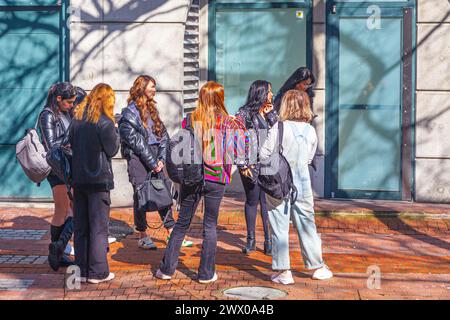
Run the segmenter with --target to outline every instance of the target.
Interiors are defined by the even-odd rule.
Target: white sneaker
[[[114,237],[110,237],[109,235],[108,240],[108,244],[110,244],[115,242],[118,240]]]
[[[115,278],[115,274],[114,273],[110,272],[108,276],[104,279],[87,279],[87,283],[88,282],[92,284],[96,284],[109,281],[114,279]]]
[[[171,278],[172,277],[163,273],[162,272],[159,268],[156,272],[156,278],[164,280],[170,280]]]
[[[64,251],[64,253],[68,255],[75,256],[75,251],[73,246],[69,243],[68,242]]]
[[[79,279],[81,283],[86,283],[87,282],[87,278],[85,277],[80,277]]]
[[[214,274],[213,278],[212,278],[208,280],[199,280],[198,279],[199,283],[203,284],[207,284],[215,281],[218,279],[217,273],[214,273]]]
[[[324,266],[316,270],[315,271],[313,274],[312,279],[319,280],[324,280],[329,279],[333,277],[333,273],[331,271],[328,267],[329,266],[324,265]]]
[[[290,270],[285,270],[271,276],[271,280],[276,283],[283,284],[285,285],[292,284],[295,282],[292,276],[292,274]]]

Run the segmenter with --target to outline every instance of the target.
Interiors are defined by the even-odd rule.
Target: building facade
[[[296,1],[268,0],[141,0],[0,0],[0,98],[1,104],[0,133],[0,199],[8,201],[47,201],[52,194],[46,182],[38,188],[26,178],[14,158],[14,147],[26,128],[33,126],[49,85],[60,80],[68,80],[88,91],[99,82],[109,83],[117,93],[116,114],[126,105],[127,92],[138,74],[150,74],[157,79],[157,99],[161,116],[172,133],[177,129],[184,114],[194,109],[200,85],[211,78],[225,85],[227,107],[232,114],[243,104],[250,83],[258,79],[268,79],[276,92],[295,69],[301,66],[309,66],[316,76],[314,110],[318,116],[314,123],[320,141],[316,157],[317,170],[312,172],[314,190],[317,197],[341,198],[387,199],[426,202],[450,202],[450,128],[450,2],[446,0],[377,0],[365,2],[354,0],[300,0]],[[112,195],[114,206],[126,206],[132,203],[132,188],[128,181],[126,162],[119,154],[113,161],[116,187]],[[243,191],[237,173],[229,191]]]

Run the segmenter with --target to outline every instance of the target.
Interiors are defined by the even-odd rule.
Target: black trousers
[[[145,208],[139,208],[138,202],[135,191],[136,187],[144,182],[147,178],[148,172],[140,160],[134,153],[128,161],[128,169],[129,179],[133,186],[134,191],[133,200],[133,204],[134,222],[137,231],[142,232],[146,231],[147,227],[147,219],[146,214],[147,212]],[[169,207],[158,211],[162,221],[164,222],[164,227],[167,229],[172,229],[175,223],[173,216],[171,207]],[[164,174],[164,178],[166,185],[170,188],[170,182]],[[156,155],[157,147],[153,146],[152,145],[152,151],[153,149]]]
[[[110,191],[95,192],[74,188],[74,214],[73,218],[74,232],[75,262],[81,271],[81,277],[86,277],[92,279],[105,279],[109,274],[109,267],[107,259],[108,245],[108,227],[110,208]]]
[[[173,275],[178,265],[179,254],[180,248],[194,216],[202,195],[204,196],[205,209],[203,220],[203,239],[200,264],[198,272],[198,276],[199,280],[208,280],[214,277],[215,269],[215,264],[217,240],[217,223],[220,205],[225,191],[225,185],[207,181],[204,187],[192,187],[182,186],[181,191],[181,199],[179,216],[171,235],[169,242],[160,265],[160,270],[167,275]]]
[[[255,233],[256,228],[256,224],[257,210],[258,204],[260,204],[261,214],[262,219],[265,238],[266,240],[270,239],[270,232],[268,214],[266,202],[265,194],[258,184],[253,182],[248,178],[244,175],[240,174],[246,196],[245,207],[245,216],[247,228],[247,233]]]
[[[146,217],[147,212],[146,208],[141,208],[138,204],[137,195],[135,189],[136,188],[134,185],[134,190],[133,199],[134,201],[133,205],[134,223],[137,231],[142,232],[146,232],[148,224],[147,223],[147,215]],[[175,221],[173,217],[172,208],[168,207],[158,211],[159,214],[164,226],[167,230],[172,229],[175,224]]]

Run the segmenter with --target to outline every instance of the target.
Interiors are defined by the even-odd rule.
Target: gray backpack
[[[39,185],[48,175],[52,169],[47,162],[45,149],[40,140],[37,131],[37,127],[40,116],[40,113],[39,115],[34,128],[27,129],[26,132],[25,137],[20,140],[16,145],[16,157],[28,178]]]

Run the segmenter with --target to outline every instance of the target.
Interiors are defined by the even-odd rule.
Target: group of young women
[[[209,283],[218,279],[215,264],[217,241],[217,224],[220,206],[226,187],[231,181],[232,162],[228,161],[229,152],[237,152],[223,146],[229,138],[238,140],[238,145],[246,145],[246,153],[251,148],[257,151],[253,159],[237,163],[246,195],[245,214],[247,229],[247,244],[242,250],[246,255],[257,249],[255,234],[258,203],[260,205],[264,234],[264,253],[272,256],[272,281],[283,284],[295,283],[290,270],[289,249],[289,228],[291,219],[298,231],[304,263],[307,269],[314,270],[313,279],[328,279],[333,275],[324,262],[322,256],[321,241],[314,222],[313,197],[308,167],[312,163],[317,145],[317,135],[310,123],[314,116],[311,110],[313,75],[307,68],[298,68],[280,90],[273,102],[272,86],[268,81],[257,80],[251,85],[246,102],[235,116],[229,115],[225,105],[224,86],[212,81],[207,82],[200,90],[197,106],[189,120],[197,137],[202,141],[204,181],[197,185],[181,185],[179,192],[179,212],[177,222],[173,218],[171,206],[158,211],[168,234],[166,250],[155,276],[170,281],[177,267],[181,247],[194,245],[186,235],[201,198],[204,197],[203,239],[198,277],[199,283]],[[64,183],[51,173],[48,178],[55,201],[55,212],[51,228],[51,243],[49,247],[49,262],[53,269],[76,263],[81,269],[81,281],[95,283],[112,280],[115,275],[109,271],[107,259],[108,245],[108,224],[110,204],[110,190],[114,188],[111,158],[121,149],[122,156],[127,160],[129,179],[135,191],[133,208],[135,228],[139,235],[138,246],[143,249],[157,249],[147,233],[146,207],[140,207],[136,191],[150,175],[159,175],[169,188],[171,182],[164,172],[169,137],[165,125],[160,119],[155,99],[156,83],[154,78],[144,75],[137,78],[129,92],[128,103],[117,124],[113,114],[116,94],[108,84],[99,84],[87,96],[82,90],[67,83],[56,84],[50,89],[46,105],[39,119],[43,139],[48,150],[54,144],[69,143],[72,151],[73,205],[67,196]],[[262,163],[270,157],[278,147],[278,121],[283,122],[285,128],[282,143],[283,153],[292,168],[294,183],[298,190],[298,199],[292,204],[286,200],[278,200],[264,194],[257,181]],[[74,229],[75,261],[71,261],[64,252]],[[186,127],[188,119],[184,119],[181,127]]]

